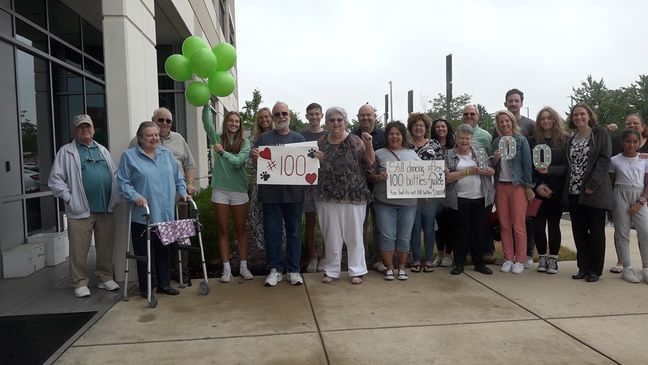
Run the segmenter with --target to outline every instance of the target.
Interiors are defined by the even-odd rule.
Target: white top
[[[484,197],[482,192],[480,175],[476,174],[461,177],[457,182],[457,195],[459,198],[476,199]],[[477,163],[473,161],[471,155],[462,155],[456,154],[459,158],[456,171],[463,171],[469,168],[477,167]]]
[[[512,180],[511,169],[510,169],[508,160],[501,158],[500,161],[500,165],[501,167],[499,177],[499,181],[502,182],[511,182]]]
[[[648,173],[648,159],[641,159],[638,155],[633,158],[624,157],[621,153],[612,157],[611,160],[610,173],[615,173],[615,179],[614,186],[621,185],[642,188],[644,187],[644,176],[647,171]]]

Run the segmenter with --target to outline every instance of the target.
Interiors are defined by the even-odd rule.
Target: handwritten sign
[[[318,180],[319,160],[314,156],[318,146],[308,145],[301,145],[297,146],[292,144],[283,146],[259,146],[259,156],[257,160],[257,183],[261,185],[316,185]]]
[[[387,185],[387,199],[406,198],[441,198],[445,197],[445,165],[444,161],[432,160],[427,161],[389,161],[386,166],[386,170],[388,174]]]

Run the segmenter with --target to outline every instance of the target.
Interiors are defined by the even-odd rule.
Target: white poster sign
[[[445,162],[441,160],[430,160],[428,161],[387,161],[386,170],[388,174],[387,185],[387,199],[404,198],[445,198]]]
[[[314,156],[318,146],[308,145],[296,146],[293,144],[282,146],[259,146],[259,156],[257,160],[257,183],[261,185],[316,185],[318,180],[319,160]]]

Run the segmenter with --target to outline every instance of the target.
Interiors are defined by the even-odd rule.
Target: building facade
[[[53,197],[46,184],[54,157],[59,148],[72,139],[71,118],[78,114],[89,114],[94,121],[96,132],[95,139],[109,148],[116,164],[142,120],[150,120],[154,109],[162,105],[171,110],[174,118],[173,129],[185,137],[196,159],[199,178],[208,175],[208,144],[200,122],[201,111],[184,101],[184,83],[173,81],[164,74],[164,61],[172,53],[181,53],[182,40],[191,35],[203,36],[212,46],[225,41],[236,46],[234,0],[96,0],[0,0],[0,124],[2,128],[0,135],[0,249],[3,254],[27,242],[30,236],[46,232],[59,232],[65,229],[62,203]],[[116,272],[120,272],[127,234],[125,224],[117,224],[115,254]],[[217,108],[221,117],[227,110],[238,110],[238,94],[236,89],[232,95],[218,99]],[[126,222],[126,204],[122,204],[117,214],[117,222]],[[203,187],[207,184],[207,178],[197,180]],[[236,80],[236,66],[232,70]]]

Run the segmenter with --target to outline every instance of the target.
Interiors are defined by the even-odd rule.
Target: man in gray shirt
[[[535,129],[535,121],[526,117],[522,116],[520,112],[523,106],[524,96],[523,92],[516,88],[510,90],[506,93],[504,105],[508,111],[512,113],[516,118],[518,127],[523,135],[527,137],[532,136]]]

